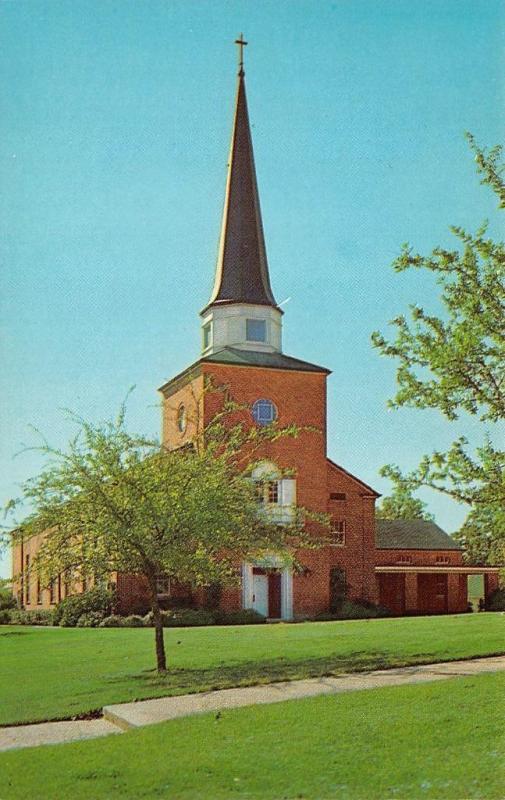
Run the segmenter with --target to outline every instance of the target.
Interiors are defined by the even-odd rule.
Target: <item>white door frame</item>
[[[293,576],[292,569],[283,562],[279,557],[273,556],[252,563],[244,562],[242,566],[242,607],[245,609],[253,609],[253,566],[264,568],[273,567],[277,567],[281,569],[281,619],[286,620],[293,620]]]

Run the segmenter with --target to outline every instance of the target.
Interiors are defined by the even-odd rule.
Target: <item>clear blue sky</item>
[[[504,6],[497,0],[286,0],[237,2],[172,0],[17,0],[0,4],[0,72],[3,128],[0,146],[2,243],[1,498],[16,495],[16,484],[39,470],[40,460],[32,451],[13,457],[25,445],[37,443],[29,424],[37,426],[54,444],[65,444],[73,430],[60,409],[68,407],[96,421],[113,415],[132,383],[137,387],[128,404],[131,429],[157,434],[160,422],[156,388],[199,356],[199,311],[209,297],[216,255],[235,87],[235,37],[242,30],[247,38],[246,78],[271,277],[277,301],[290,297],[284,318],[284,351],[333,369],[329,384],[329,455],[379,490],[388,493],[389,485],[377,475],[385,461],[413,467],[424,452],[445,447],[462,432],[478,437],[478,426],[469,419],[450,426],[435,412],[386,410],[386,399],[394,393],[394,365],[371,350],[370,334],[415,301],[438,310],[432,282],[423,273],[395,275],[389,265],[406,239],[423,252],[450,242],[449,223],[473,226],[496,216],[493,195],[479,184],[463,132],[470,129],[485,146],[501,141],[504,122]],[[424,493],[440,524],[451,532],[459,527],[466,511],[441,497]]]

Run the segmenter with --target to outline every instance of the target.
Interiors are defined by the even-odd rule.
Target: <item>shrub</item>
[[[16,608],[16,600],[12,593],[9,589],[5,588],[0,588],[0,611]]]
[[[206,609],[182,608],[178,608],[170,611],[162,611],[163,627],[182,627],[205,626],[215,624],[215,615],[210,611]]]
[[[62,600],[56,607],[54,614],[54,624],[58,624],[63,627],[72,627],[76,626],[79,619],[82,615],[90,612],[101,612],[103,617],[110,614],[114,597],[111,592],[102,588],[96,587],[85,593],[70,596]]]
[[[104,618],[103,612],[97,611],[93,611],[89,612],[86,612],[80,616],[76,624],[77,627],[83,627],[94,628],[99,626],[101,622]]]
[[[342,620],[347,619],[367,619],[391,616],[391,612],[387,608],[373,603],[367,600],[357,599],[351,600],[347,599],[342,601],[338,609],[335,613],[325,612],[319,614],[314,618],[318,621]]]
[[[41,610],[29,611],[17,609],[12,609],[8,612],[10,617],[10,624],[23,625],[30,625],[49,626],[53,624],[53,610]]]
[[[11,614],[10,610],[6,609],[2,609],[4,610],[0,610],[0,625],[6,625],[11,623]]]
[[[220,625],[244,625],[265,623],[266,618],[258,612],[252,609],[245,609],[227,613],[225,612],[218,612],[216,620],[216,623]]]
[[[123,622],[123,618],[118,615],[111,615],[106,617],[99,623],[99,627],[105,628],[118,627],[122,627]]]
[[[491,592],[486,602],[486,610],[491,611],[505,611],[505,588],[498,588]]]
[[[133,614],[122,618],[122,625],[125,627],[144,627],[144,622],[142,617],[138,615]]]

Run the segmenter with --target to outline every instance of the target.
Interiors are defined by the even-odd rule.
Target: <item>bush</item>
[[[142,617],[138,615],[133,614],[122,618],[122,625],[125,627],[144,627],[144,622]]]
[[[99,623],[99,627],[105,628],[118,627],[122,627],[123,623],[123,618],[118,615],[111,615],[106,617]]]
[[[58,624],[63,627],[72,627],[76,626],[79,619],[82,615],[92,612],[100,612],[103,617],[110,614],[114,598],[112,592],[102,588],[96,587],[85,593],[70,596],[62,600],[56,607],[54,613],[54,625]]]
[[[16,600],[12,593],[10,589],[4,588],[0,588],[0,611],[16,608]]]
[[[353,600],[346,599],[341,602],[338,609],[335,613],[325,612],[319,614],[314,618],[318,621],[345,620],[346,619],[367,619],[392,616],[389,609],[366,600],[357,599]]]
[[[103,612],[97,611],[92,611],[90,612],[86,612],[80,616],[76,624],[77,627],[81,627],[94,628],[98,627],[104,618]]]
[[[10,624],[23,625],[30,625],[49,626],[53,624],[53,611],[40,609],[41,610],[29,611],[16,609],[12,609],[8,611],[10,619]]]
[[[216,623],[219,625],[244,625],[265,623],[266,618],[258,612],[252,609],[245,609],[227,613],[225,612],[217,612]]]
[[[215,624],[215,614],[206,609],[184,608],[177,608],[170,611],[162,611],[163,627],[182,627],[205,626]]]
[[[0,610],[0,625],[6,625],[11,623],[11,614],[10,610],[6,609],[2,609],[4,610]]]
[[[498,588],[491,592],[487,599],[485,608],[489,611],[505,611],[505,588]]]

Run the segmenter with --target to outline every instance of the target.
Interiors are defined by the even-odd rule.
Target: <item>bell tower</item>
[[[239,47],[239,65],[235,109],[227,176],[221,234],[213,289],[209,302],[200,313],[202,321],[202,356],[211,355],[227,347],[266,353],[281,353],[282,312],[276,302],[271,288],[261,214],[246,96],[243,49],[246,44],[242,35],[236,42]]]

